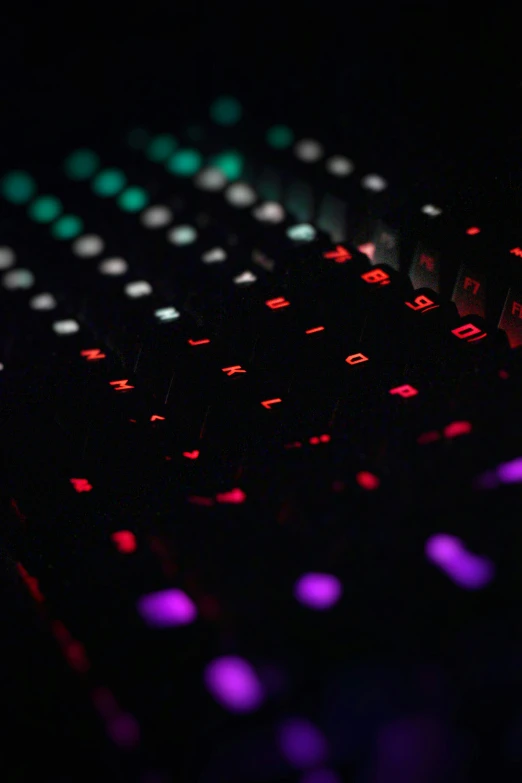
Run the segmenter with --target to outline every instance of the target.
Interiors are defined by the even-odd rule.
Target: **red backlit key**
[[[471,314],[477,315],[483,318],[485,315],[486,293],[485,288],[485,276],[477,271],[467,266],[462,265],[456,280],[453,292],[452,299],[455,303],[460,316],[464,317]]]

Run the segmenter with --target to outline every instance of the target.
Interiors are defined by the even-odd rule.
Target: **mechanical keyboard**
[[[35,772],[44,780],[236,783],[396,783],[493,780],[518,781],[522,773],[521,737],[519,506],[521,498],[522,242],[519,226],[488,219],[477,206],[438,200],[425,183],[408,182],[288,123],[281,115],[262,121],[236,96],[218,95],[195,117],[181,115],[172,127],[142,123],[85,137],[64,135],[61,154],[34,153],[30,167],[20,158],[0,172],[0,373],[2,432],[4,688],[10,716],[6,746],[7,780],[25,780]],[[13,751],[20,736],[28,737],[38,759]]]

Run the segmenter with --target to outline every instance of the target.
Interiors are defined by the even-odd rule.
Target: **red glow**
[[[509,378],[509,373],[505,370],[501,369],[498,374],[501,379],[505,380]]]
[[[397,394],[404,398],[408,398],[414,396],[418,394],[418,390],[408,384],[404,384],[394,388],[389,391],[390,394]]]
[[[114,387],[116,391],[120,391],[129,390],[134,388],[134,386],[128,384],[128,379],[123,379],[125,380],[120,380],[110,381],[110,385]]]
[[[197,449],[192,451],[187,451],[183,452],[183,456],[189,459],[193,460],[198,458],[200,453]]]
[[[319,326],[308,330],[307,329],[305,333],[308,334],[316,333],[317,332],[322,331],[326,328],[323,326]]]
[[[356,474],[356,480],[360,487],[364,489],[369,491],[374,490],[378,488],[380,484],[380,480],[377,476],[372,473],[368,471],[361,471]]]
[[[347,249],[342,246],[338,245],[335,250],[323,254],[323,258],[328,259],[333,259],[337,263],[344,263],[352,258],[352,256]]]
[[[188,342],[191,346],[195,346],[210,343],[210,339],[204,339],[197,341],[190,339],[189,338]]]
[[[470,433],[472,430],[472,424],[468,421],[455,421],[446,426],[443,431],[446,438],[451,438]]]
[[[469,235],[476,235],[480,233],[481,229],[477,227],[471,227],[467,229],[466,232]]]
[[[472,289],[472,293],[475,295],[477,294],[480,287],[480,282],[471,278],[466,276],[464,279],[464,286],[463,286],[465,290]]]
[[[83,478],[71,478],[70,482],[73,486],[76,492],[80,493],[85,492],[90,492],[94,487],[89,483],[87,479]]]
[[[428,271],[433,272],[435,267],[435,259],[424,253],[420,253],[419,266],[425,266]]]
[[[331,436],[327,434],[324,434],[319,436],[321,442],[328,442],[331,440]]]
[[[373,261],[375,255],[376,249],[376,245],[370,242],[368,242],[363,244],[359,245],[357,249],[362,253],[366,255],[369,259]]]
[[[437,431],[430,431],[419,435],[416,442],[420,445],[426,445],[435,441],[440,440],[440,433]]]
[[[119,552],[127,554],[133,553],[136,550],[137,546],[135,535],[131,531],[125,530],[117,531],[111,534],[111,538]]]
[[[214,505],[214,500],[211,498],[200,496],[189,496],[187,501],[193,504],[203,506],[210,506]]]
[[[486,332],[482,332],[480,335],[469,340],[467,341],[470,342],[475,342],[484,338],[488,335],[487,334]]]
[[[288,449],[294,448],[298,448],[302,447],[302,443],[298,441],[288,444],[285,444],[285,448]]]
[[[309,439],[309,443],[313,445],[315,445],[319,443],[320,441],[318,436],[313,436]]]
[[[80,673],[86,673],[90,668],[90,662],[86,654],[84,646],[78,641],[74,639],[63,623],[56,619],[52,624],[52,631],[59,644],[66,659],[70,666]]]
[[[159,420],[165,420],[165,417],[158,415],[154,415],[156,414],[152,415],[151,414],[150,420],[151,422]]]
[[[522,257],[522,249],[518,247],[516,247],[508,251],[512,254],[513,254],[518,257]]]
[[[222,372],[226,372],[228,377],[229,377],[237,373],[246,373],[247,371],[241,368],[241,365],[234,365],[236,366],[225,367],[227,368],[222,368]]]
[[[361,353],[357,353],[349,356],[345,359],[346,363],[350,364],[351,365],[362,363],[369,360],[370,359],[363,354]]]
[[[423,310],[427,308],[432,309],[440,305],[435,305],[435,303],[425,295],[418,295],[414,300],[415,305],[410,302],[406,301],[404,304],[414,311]]]
[[[313,436],[309,439],[309,443],[313,445],[318,445],[316,444],[328,442],[331,440],[331,436],[327,434],[322,434],[324,435],[317,436]]]
[[[242,504],[246,499],[246,495],[240,488],[236,488],[226,492],[217,494],[216,499],[218,503],[237,504]]]
[[[282,402],[281,398],[273,398],[275,399],[266,400],[261,402],[262,406],[268,409],[270,409],[272,404],[276,404]]]
[[[31,576],[19,561],[17,564],[17,569],[24,582],[28,589],[33,599],[39,603],[42,603],[45,599],[39,588],[38,580],[35,577]]]
[[[106,358],[105,354],[101,353],[100,349],[87,349],[81,351],[80,354],[81,356],[86,357],[87,361],[91,361],[98,360]]]
[[[377,283],[384,284],[388,284],[390,281],[388,273],[383,270],[379,268],[375,268],[363,274],[362,273],[361,277],[365,282],[373,284]]]
[[[27,518],[21,511],[19,507],[15,498],[11,498],[10,501],[10,505],[11,507],[14,511],[17,517],[21,522],[25,522]]]
[[[476,326],[470,323],[468,323],[458,327],[450,331],[460,339],[468,339],[477,335],[480,335],[482,330]],[[484,332],[484,336],[486,336]]]
[[[283,297],[278,297],[273,299],[268,300],[264,303],[271,309],[277,309],[285,307],[290,305],[290,302]]]
[[[512,305],[511,314],[514,315],[518,315],[519,318],[522,318],[522,306],[519,302],[513,301]]]

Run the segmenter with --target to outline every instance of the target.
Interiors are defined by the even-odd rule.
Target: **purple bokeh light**
[[[286,721],[278,727],[278,743],[283,756],[294,768],[303,769],[320,764],[325,760],[328,751],[326,741],[320,730],[309,721],[302,718],[295,718]]]
[[[342,585],[338,578],[331,574],[315,572],[302,575],[295,584],[294,589],[294,596],[299,602],[308,607],[315,610],[325,610],[330,608],[337,603],[341,596],[343,591]]]
[[[487,558],[468,552],[462,541],[456,537],[448,534],[435,534],[426,541],[425,552],[428,559],[434,564],[442,569],[453,582],[463,588],[472,590],[483,588],[492,581],[495,571],[495,565]]]
[[[215,700],[224,708],[232,712],[243,713],[254,711],[262,704],[265,695],[260,681],[254,669],[249,662],[238,656],[224,656],[214,660],[207,665],[204,674],[205,685]]]
[[[498,465],[496,470],[497,476],[502,483],[517,483],[522,482],[522,456],[511,461]]]
[[[197,614],[197,610],[192,600],[181,589],[171,588],[142,596],[137,603],[138,612],[147,625],[154,627],[171,627],[187,625],[195,621]]]

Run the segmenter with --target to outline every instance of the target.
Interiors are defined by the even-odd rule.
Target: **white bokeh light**
[[[381,176],[377,174],[369,174],[364,176],[361,180],[361,185],[363,189],[368,190],[374,192],[381,192],[387,188],[388,184],[386,180]]]
[[[16,260],[16,254],[10,247],[6,246],[0,246],[0,270],[8,269],[14,265]]]
[[[175,226],[167,234],[168,241],[177,246],[183,246],[191,244],[195,242],[198,235],[196,229],[192,226],[187,224]]]
[[[29,307],[34,310],[41,311],[45,311],[54,309],[57,305],[57,302],[55,298],[51,293],[47,292],[43,292],[32,297],[29,302]]]
[[[324,154],[323,146],[316,140],[306,138],[308,139],[303,139],[297,142],[294,147],[294,155],[300,160],[304,162],[311,163],[316,162],[322,158]]]
[[[75,333],[79,331],[80,327],[77,321],[73,319],[66,319],[57,321],[52,324],[52,328],[55,333],[59,335],[66,335]]]
[[[237,285],[247,285],[255,282],[258,278],[251,271],[246,270],[233,278],[233,282]]]
[[[421,208],[421,212],[431,217],[435,217],[440,215],[442,213],[442,209],[432,204],[426,204]]]
[[[2,286],[8,290],[29,289],[34,285],[35,281],[34,275],[29,269],[17,268],[5,273],[2,278]]]
[[[311,224],[305,223],[301,223],[288,228],[286,232],[287,236],[293,241],[309,242],[314,240],[317,234],[316,229]]]
[[[225,193],[226,200],[233,206],[239,208],[245,208],[253,205],[257,199],[257,195],[254,189],[248,184],[241,182],[237,182],[228,187]]]
[[[259,221],[273,224],[277,224],[281,222],[285,219],[285,211],[283,206],[277,202],[267,201],[255,207],[252,211],[253,216]]]
[[[194,183],[197,188],[207,191],[218,191],[223,189],[226,185],[228,181],[227,178],[219,168],[213,167],[208,167],[201,170],[194,179]]]
[[[138,280],[127,283],[124,288],[125,295],[130,298],[138,298],[150,295],[153,289],[151,285],[148,281],[142,280]]]
[[[89,235],[84,235],[79,237],[73,242],[72,247],[73,253],[79,257],[84,258],[90,258],[99,255],[104,250],[104,241],[100,236],[93,234]]]
[[[203,253],[201,258],[204,264],[218,263],[225,261],[227,257],[227,255],[223,248],[219,247],[215,247]]]
[[[140,217],[141,224],[148,228],[152,229],[165,227],[171,223],[173,219],[173,213],[171,209],[165,205],[153,205],[144,210]]]
[[[325,167],[328,172],[334,176],[341,177],[345,177],[351,174],[354,169],[354,163],[349,159],[340,155],[334,155],[327,159],[325,163]]]
[[[98,270],[102,275],[111,276],[119,276],[125,274],[128,270],[128,263],[122,258],[109,258],[101,262],[98,266]]]
[[[160,308],[154,311],[154,315],[158,320],[163,322],[170,321],[174,320],[180,317],[180,313],[176,308],[172,306],[167,306],[169,307]]]

